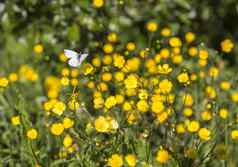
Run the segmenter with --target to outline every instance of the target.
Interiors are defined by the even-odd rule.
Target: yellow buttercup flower
[[[9,82],[7,78],[3,77],[0,77],[0,87],[7,87]]]
[[[176,37],[172,37],[171,39],[170,37],[169,43],[171,47],[181,47],[182,43],[183,42],[179,39],[181,38]]]
[[[64,147],[68,148],[69,147],[73,144],[73,140],[71,136],[70,135],[66,135],[63,140],[63,143]]]
[[[98,132],[100,132],[104,133],[109,131],[110,125],[106,119],[105,117],[101,116],[100,116],[95,120],[94,124],[95,128]]]
[[[63,120],[63,125],[65,129],[67,129],[73,127],[74,123],[75,122],[71,119],[67,117],[66,116]]]
[[[202,48],[199,52],[199,58],[203,60],[206,60],[207,59],[209,55],[208,56],[208,51],[203,49]]]
[[[199,122],[195,121],[192,121],[188,123],[188,127],[187,127],[189,132],[192,132],[193,133],[198,131],[200,127],[200,126]]]
[[[226,53],[230,53],[234,47],[234,43],[229,39],[226,39],[222,41],[220,45],[221,45],[221,50]]]
[[[182,123],[176,125],[176,132],[179,134],[181,134],[185,133],[185,128],[184,124],[180,124]]]
[[[131,42],[130,42],[128,43],[127,43],[126,47],[128,51],[132,51],[135,50],[136,46],[135,43]]]
[[[155,32],[157,30],[158,26],[158,24],[156,22],[152,21],[151,21],[147,23],[146,26],[147,30],[151,32]]]
[[[63,102],[59,101],[57,102],[56,102],[52,110],[55,114],[60,115],[62,115],[66,108],[66,106]]]
[[[104,103],[106,108],[109,109],[116,105],[117,103],[117,101],[115,97],[113,96],[111,96],[107,98],[105,102],[106,103]]]
[[[159,88],[161,92],[167,94],[171,92],[169,91],[171,91],[173,86],[172,82],[167,79],[162,80],[159,84]]]
[[[177,79],[180,83],[185,84],[189,84],[190,83],[190,79],[189,76],[187,72],[184,72],[180,73],[177,77]]]
[[[210,140],[211,136],[211,132],[206,128],[201,128],[198,133],[199,137],[203,140],[208,141],[206,140]]]
[[[113,154],[108,160],[108,166],[113,167],[119,167],[123,166],[123,159],[121,155],[117,154]]]
[[[125,159],[127,163],[130,167],[135,167],[136,165],[136,160],[137,162],[136,157],[136,156],[132,154],[127,154],[125,157]]]
[[[50,130],[52,134],[58,136],[62,134],[64,130],[64,125],[61,123],[54,123],[53,125],[52,123]]]
[[[18,76],[17,73],[10,73],[8,78],[10,82],[14,82],[18,80]]]
[[[149,108],[149,106],[147,102],[148,101],[143,100],[141,100],[137,102],[137,109],[142,112],[147,112]]]
[[[109,42],[116,42],[117,40],[117,34],[114,32],[112,32],[108,34],[107,39]]]
[[[231,138],[234,140],[238,140],[238,130],[232,130],[231,133]]]
[[[34,140],[38,137],[38,133],[36,129],[32,128],[28,130],[27,129],[27,134],[26,134],[28,138],[28,139],[33,140]]]
[[[33,49],[35,53],[40,54],[43,52],[44,48],[42,44],[36,44]]]
[[[16,125],[15,126],[20,124],[21,123],[20,118],[20,116],[16,115],[18,116],[13,116],[11,117],[11,121],[12,125]]]
[[[193,57],[197,55],[198,51],[199,50],[195,47],[190,47],[188,50],[188,52],[189,56]]]
[[[103,46],[103,51],[107,54],[108,54],[112,53],[114,49],[112,45],[108,43]]]
[[[165,37],[167,37],[171,35],[171,29],[167,28],[163,28],[161,31],[161,35]]]
[[[101,8],[104,4],[104,0],[93,0],[93,4],[92,2],[93,7],[97,8]]]
[[[162,149],[159,149],[156,156],[156,160],[161,163],[163,164],[168,162],[170,158],[170,156],[167,150],[165,150],[161,148]]]
[[[159,65],[158,68],[158,72],[161,74],[168,74],[172,72],[172,68],[168,65],[170,64],[161,64],[163,65]]]
[[[132,74],[130,74],[124,81],[124,83],[127,89],[137,88],[138,84],[138,81],[136,75]]]
[[[226,119],[228,117],[228,113],[229,114],[227,109],[223,108],[222,107],[219,111],[219,115],[222,119]]]
[[[190,32],[188,32],[185,34],[185,38],[188,43],[190,43],[194,41],[196,37],[194,33]]]

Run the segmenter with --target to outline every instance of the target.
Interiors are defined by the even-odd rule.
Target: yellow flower
[[[63,119],[63,125],[65,129],[67,129],[73,127],[74,123],[75,122],[71,119],[67,117]]]
[[[72,137],[70,135],[66,135],[63,140],[63,143],[64,147],[68,148],[69,147],[72,145],[73,141]]]
[[[208,51],[207,51],[203,49],[199,51],[199,58],[203,60],[206,60],[208,57]]]
[[[191,107],[193,104],[193,98],[190,94],[187,94],[183,95],[182,99],[183,97],[183,104],[186,106]]]
[[[64,86],[70,85],[69,84],[70,81],[69,78],[65,77],[62,77],[60,81],[60,83]]]
[[[58,55],[58,56],[61,62],[66,62],[68,59],[63,52]]]
[[[207,128],[201,128],[198,133],[199,137],[203,140],[207,140],[205,141],[210,140],[211,136],[210,137],[211,133]]]
[[[185,133],[185,129],[184,124],[180,124],[182,123],[176,125],[176,131],[178,134],[182,134]]]
[[[43,52],[44,48],[42,44],[36,44],[33,49],[35,53],[40,54]]]
[[[138,82],[136,75],[132,74],[131,74],[128,76],[127,77],[124,81],[124,83],[127,89],[137,88]]]
[[[177,79],[180,83],[185,84],[189,84],[190,81],[189,76],[187,72],[184,72],[180,73],[177,77]]]
[[[193,57],[197,55],[198,51],[196,47],[190,47],[188,50],[188,52],[189,56]]]
[[[125,159],[127,163],[130,167],[135,167],[136,165],[136,160],[137,162],[136,157],[136,156],[132,154],[127,154],[125,157]]]
[[[117,34],[113,32],[112,32],[108,34],[107,39],[109,42],[116,42],[117,40]]]
[[[91,64],[87,63],[85,64],[84,64],[82,68],[84,76],[85,75],[91,74],[94,70],[94,68]]]
[[[169,39],[169,43],[171,47],[181,47],[182,43],[182,41],[177,37],[173,37]]]
[[[171,30],[168,28],[163,28],[161,31],[161,35],[165,37],[167,37],[171,35]]]
[[[161,92],[167,94],[171,92],[169,91],[171,91],[173,86],[172,82],[167,79],[162,80],[159,84],[159,88]]]
[[[216,98],[216,94],[217,96],[216,92],[215,88],[214,88],[211,86],[207,86],[206,89],[206,94],[209,98],[213,99]]]
[[[167,48],[163,48],[160,50],[160,54],[159,54],[161,58],[166,59],[170,56],[170,52]]]
[[[143,100],[141,100],[137,102],[137,109],[142,112],[147,112],[149,108],[149,106],[147,102],[148,101]]]
[[[3,77],[0,77],[0,87],[7,87],[9,82],[7,78]]]
[[[100,58],[96,57],[92,59],[92,62],[93,66],[98,67],[102,66],[101,65],[101,61]]]
[[[147,99],[149,95],[148,94],[147,90],[145,89],[141,89],[140,88],[139,93],[138,95],[139,99],[144,100],[142,99]]]
[[[216,78],[219,74],[219,69],[216,67],[211,67],[209,70],[209,75],[212,77]]]
[[[231,95],[231,98],[233,102],[238,102],[238,91],[235,91],[237,92],[233,92]]]
[[[68,104],[69,109],[74,110],[76,110],[80,108],[80,106],[79,102],[74,99],[73,99],[69,101]]]
[[[113,56],[114,66],[120,68],[122,68],[124,66],[125,62],[125,61],[124,57],[118,54],[114,54]]]
[[[119,71],[117,72],[115,72],[114,75],[116,81],[123,81],[125,76],[125,74],[123,72]]]
[[[121,155],[117,154],[113,154],[108,160],[108,166],[113,167],[119,167],[123,166],[123,159]]]
[[[159,162],[165,164],[163,163],[167,163],[170,158],[170,156],[167,150],[165,150],[161,148],[162,149],[158,150],[156,157],[156,160]]]
[[[147,23],[146,26],[147,30],[151,32],[155,32],[157,30],[158,26],[158,24],[156,22],[152,21],[151,21]]]
[[[38,133],[36,129],[32,128],[28,130],[27,131],[27,136],[30,140],[34,140],[38,137]]]
[[[94,124],[95,128],[98,132],[103,132],[101,133],[108,132],[109,131],[110,125],[106,119],[105,117],[101,116],[100,116],[95,120]]]
[[[34,71],[36,70],[33,70],[30,66],[26,65],[22,65],[20,68],[19,73],[20,73],[20,77],[25,80],[36,81],[38,78],[38,74]]]
[[[159,65],[158,68],[158,72],[161,74],[168,74],[172,72],[172,68],[168,65],[170,64],[161,64],[163,65]]]
[[[112,56],[108,55],[104,55],[106,56],[103,56],[103,61],[102,59],[103,63],[103,64],[108,65],[112,63]]]
[[[71,71],[67,68],[63,68],[61,71],[61,75],[67,77],[65,76],[69,76],[70,72]]]
[[[10,82],[14,82],[18,80],[18,75],[15,73],[10,73],[8,78]]]
[[[189,132],[192,132],[193,133],[198,131],[200,127],[200,126],[199,122],[195,121],[192,121],[188,123],[188,127],[187,127]]]
[[[128,43],[127,43],[126,47],[128,51],[132,51],[135,50],[136,46],[135,43],[131,42],[130,42]]]
[[[169,115],[168,116],[168,112],[163,112],[157,115],[157,120],[160,122],[158,123],[163,123],[167,120]]]
[[[231,85],[229,81],[222,81],[220,84],[220,88],[223,90],[229,90],[231,87]]]
[[[226,39],[222,41],[220,45],[221,45],[221,47],[222,51],[226,53],[230,53],[232,50],[234,46],[233,42],[229,39]]]
[[[101,77],[102,77],[102,80],[106,82],[111,81],[112,77],[112,74],[109,72],[104,72]]]
[[[55,123],[53,124],[52,124],[50,129],[52,134],[56,135],[57,136],[61,135],[63,133],[64,129],[64,127],[62,123]]]
[[[194,111],[190,108],[184,108],[183,113],[184,115],[188,117],[192,116],[193,112]]]
[[[234,140],[238,140],[238,130],[235,130],[231,131],[231,138]]]
[[[117,103],[116,98],[113,96],[111,96],[107,98],[104,105],[105,105],[106,108],[109,109],[116,105]]]
[[[108,54],[112,53],[114,49],[112,45],[108,43],[103,46],[103,51],[107,54]]]
[[[59,101],[57,102],[56,102],[52,110],[55,114],[60,115],[62,115],[65,109],[66,109],[66,106],[63,102]]]
[[[104,4],[104,0],[93,0],[93,4],[92,2],[93,7],[97,8],[101,8]]]
[[[155,114],[161,113],[164,109],[165,108],[163,103],[159,101],[155,101],[154,103],[153,101],[151,108],[152,112],[157,113]]]
[[[212,115],[210,111],[203,111],[201,114],[201,116],[204,121],[208,121],[212,119]]]
[[[119,94],[115,96],[117,103],[118,104],[122,104],[124,101],[124,96]]]
[[[228,116],[228,110],[224,108],[223,108],[219,110],[219,115],[222,119],[226,119]]]
[[[185,38],[188,43],[190,43],[194,41],[196,37],[194,33],[190,32],[188,32],[185,34]]]
[[[16,115],[18,116],[13,116],[11,117],[11,121],[12,125],[16,125],[15,126],[20,124],[21,123],[20,120],[20,116]]]

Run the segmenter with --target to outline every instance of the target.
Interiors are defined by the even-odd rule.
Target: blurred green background
[[[42,43],[45,48],[45,58],[48,60],[54,59],[55,55],[65,48],[86,48],[93,50],[95,42],[101,40],[103,35],[111,31],[119,32],[122,41],[131,41],[136,40],[139,45],[146,46],[147,41],[144,26],[150,20],[155,20],[161,28],[167,26],[171,27],[174,32],[183,32],[192,31],[196,33],[199,40],[205,42],[212,48],[219,49],[221,41],[225,38],[230,38],[235,42],[238,38],[238,0],[232,0],[174,0],[106,0],[104,7],[96,9],[92,5],[92,1],[88,0],[8,0],[0,3],[0,17],[1,21],[0,28],[0,59],[1,67],[5,70],[12,69],[12,67],[22,63],[31,61],[33,46],[37,43]],[[236,46],[232,53],[228,56],[224,56],[233,66],[237,64],[238,60],[235,55],[238,55],[238,50]]]

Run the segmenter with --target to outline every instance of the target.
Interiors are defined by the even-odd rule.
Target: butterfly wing
[[[84,53],[80,55],[79,62],[80,64],[85,60],[88,55],[87,53]]]
[[[77,57],[75,58],[71,58],[68,62],[69,65],[73,67],[77,67],[81,64],[79,59]]]
[[[67,58],[76,58],[78,55],[78,53],[74,51],[66,49],[64,49],[64,53]]]

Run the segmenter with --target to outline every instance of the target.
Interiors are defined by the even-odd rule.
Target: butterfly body
[[[65,56],[68,58],[69,58],[68,64],[73,67],[77,67],[81,65],[84,60],[85,60],[88,55],[87,53],[78,53],[72,50],[65,49],[64,52]]]

